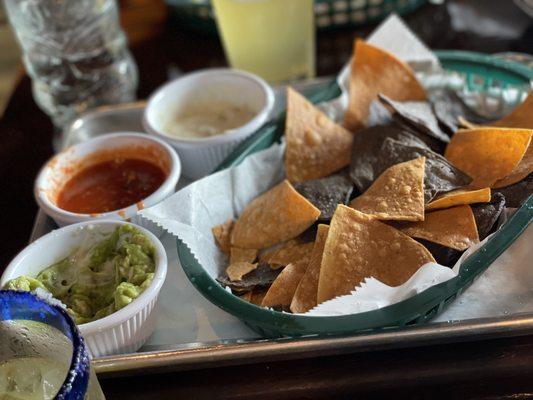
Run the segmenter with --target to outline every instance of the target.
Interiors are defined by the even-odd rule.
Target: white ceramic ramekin
[[[186,75],[166,84],[157,90],[148,100],[143,119],[143,126],[147,132],[161,138],[171,144],[177,151],[182,162],[184,176],[191,179],[197,179],[211,173],[231,152],[236,146],[265,123],[274,105],[274,95],[272,90],[264,80],[255,75],[242,71],[231,69],[208,69]],[[180,107],[186,103],[208,102],[209,101],[224,101],[231,102],[237,105],[246,105],[256,112],[255,117],[242,126],[211,137],[193,139],[181,138],[165,133],[165,126]]]
[[[34,191],[36,201],[46,214],[53,218],[59,226],[63,226],[74,223],[102,219],[132,220],[139,222],[136,213],[143,208],[153,206],[174,193],[181,173],[181,163],[174,149],[162,140],[142,133],[124,132],[103,135],[73,146],[59,153],[46,163],[39,173],[35,182]],[[83,168],[84,160],[88,160],[96,154],[104,154],[104,158],[112,158],[116,152],[126,156],[145,159],[157,165],[167,173],[167,178],[159,188],[149,196],[138,203],[122,209],[98,214],[86,214],[70,212],[59,208],[56,204],[57,197],[61,189],[68,179]]]
[[[154,279],[150,285],[139,297],[123,308],[110,315],[95,321],[79,325],[79,329],[83,336],[92,357],[99,357],[107,355],[133,352],[141,347],[154,330],[155,324],[153,310],[167,273],[167,258],[166,253],[160,241],[152,233],[141,227],[135,226],[151,240],[155,247],[156,262]],[[42,270],[68,256],[83,240],[87,240],[87,230],[96,230],[103,233],[110,233],[119,225],[128,223],[121,221],[103,220],[74,224],[51,232],[32,243],[16,256],[8,266],[0,279],[0,289],[10,280],[23,275],[34,277]]]

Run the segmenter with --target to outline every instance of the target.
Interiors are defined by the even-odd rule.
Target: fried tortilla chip
[[[241,292],[251,290],[257,287],[262,287],[270,285],[276,278],[279,274],[281,270],[273,270],[267,265],[259,263],[259,264],[255,269],[243,276],[240,281],[231,281],[227,275],[217,277],[217,281],[224,285]]]
[[[450,89],[439,89],[430,91],[431,103],[432,103],[434,112],[439,122],[445,131],[451,136],[459,129],[461,118],[470,121],[475,124],[484,124],[490,121],[487,118],[479,114],[469,107],[456,92]]]
[[[530,174],[533,173],[533,137],[523,157],[516,167],[511,171],[511,173],[504,178],[497,181],[494,185],[495,188],[505,187],[516,183],[522,180]]]
[[[497,121],[490,124],[492,126],[507,128],[518,128],[533,129],[533,91],[529,93],[529,94],[525,100],[508,115],[501,119]]]
[[[231,242],[234,247],[262,249],[294,238],[311,226],[319,217],[320,211],[296,191],[289,182],[285,180],[253,200],[245,209],[235,224],[232,233]]]
[[[235,247],[231,247],[230,252],[230,265],[239,262],[245,262],[252,263],[257,259],[258,249],[246,249]]]
[[[463,205],[441,210],[426,213],[424,221],[418,222],[403,223],[396,225],[404,234],[413,237],[428,240],[456,250],[464,250],[473,245],[480,242],[475,219],[471,207],[467,205]]]
[[[409,146],[427,148],[426,144],[421,140],[406,130],[397,126],[377,126],[360,130],[354,136],[354,144],[349,171],[350,178],[360,192],[364,192],[384,170],[393,165],[408,160],[387,160],[386,166],[382,166],[385,161],[379,153],[384,141],[389,138]]]
[[[492,191],[493,197],[495,193],[501,193],[505,198],[507,207],[517,208],[522,206],[523,203],[527,200],[530,195],[533,195],[533,174],[529,174],[526,178],[519,182],[509,186],[502,188],[497,189]]]
[[[423,101],[408,101],[406,102],[394,101],[380,93],[379,98],[381,102],[389,107],[395,112],[394,116],[403,122],[417,130],[442,142],[447,143],[450,141],[450,137],[441,130],[437,119],[434,114],[430,103]]]
[[[523,158],[530,143],[533,131],[524,129],[485,128],[458,131],[454,136],[446,149],[445,156],[455,166],[468,174],[474,179],[470,187],[474,188],[493,187],[497,181],[504,178],[510,174]]]
[[[323,251],[329,228],[328,225],[319,224],[318,227],[316,239],[311,253],[309,263],[305,272],[296,289],[294,296],[290,305],[290,310],[294,313],[302,313],[306,312],[317,305],[317,298],[318,284]]]
[[[241,281],[243,276],[256,269],[258,264],[254,264],[247,262],[237,262],[232,264],[226,269],[226,273],[231,282]]]
[[[285,307],[290,305],[295,292],[307,268],[308,262],[296,262],[298,263],[290,264],[285,267],[272,284],[266,294],[261,303],[261,306],[266,307],[279,307],[277,306]]]
[[[376,173],[386,167],[390,163],[396,163],[408,161],[422,156],[426,158],[424,182],[424,198],[426,203],[428,203],[439,194],[448,192],[455,189],[462,188],[472,182],[472,179],[462,171],[455,167],[442,156],[429,149],[412,146],[407,146],[399,142],[389,138],[384,141],[380,150],[378,156],[382,163],[375,166]]]
[[[248,291],[243,294],[239,296],[242,300],[244,300],[248,302],[251,302],[252,298],[252,291]]]
[[[349,105],[345,115],[344,126],[352,132],[367,126],[369,107],[372,101],[381,93],[397,101],[421,101],[426,100],[426,93],[409,66],[390,53],[384,50],[369,44],[357,39],[354,45],[354,56],[352,61],[349,94]]]
[[[368,114],[367,127],[379,126],[380,125],[388,125],[393,123],[393,118],[392,114],[387,107],[385,107],[378,99],[371,101],[369,108]]]
[[[286,139],[285,162],[286,177],[292,182],[299,182],[324,177],[343,168],[349,164],[353,140],[352,133],[332,121],[297,92],[289,87],[287,91],[287,111],[285,135]]]
[[[490,203],[473,205],[472,209],[476,223],[480,241],[484,239],[495,230],[497,222],[506,205],[506,198],[500,193],[493,193]]]
[[[296,239],[293,239],[283,244],[279,247],[273,250],[265,252],[260,256],[260,260],[268,265],[272,268],[276,269],[289,264],[304,261],[306,261],[309,257],[313,247],[313,243],[303,243]]]
[[[347,204],[353,191],[353,184],[346,173],[331,175],[326,177],[295,184],[294,187],[298,192],[310,201],[313,205],[319,209],[321,213],[319,219],[322,222],[331,220],[334,212],[338,204]]]
[[[486,203],[490,201],[491,197],[491,188],[484,188],[482,189],[459,189],[440,195],[426,206],[426,211],[432,210],[448,208],[459,205],[464,205],[478,203]]]
[[[429,252],[420,244],[398,230],[369,216],[343,205],[339,205],[332,219],[324,249],[319,278],[317,304],[338,296],[347,294],[354,290],[366,277],[373,277],[390,286],[397,286],[403,284],[425,263],[435,261]]]
[[[463,253],[463,251],[456,250],[433,242],[422,239],[415,238],[415,240],[423,245],[432,255],[436,261],[438,263],[444,266],[453,267],[459,259]]]
[[[379,219],[386,220],[420,221],[424,220],[424,181],[425,157],[420,157],[416,159],[394,165],[383,172],[368,190],[351,202],[350,207]]]
[[[231,219],[222,224],[214,227],[213,226],[212,231],[213,235],[218,245],[222,252],[229,254],[231,246],[231,233],[235,222]]]

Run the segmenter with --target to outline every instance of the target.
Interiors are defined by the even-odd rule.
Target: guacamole
[[[44,269],[35,278],[22,276],[7,282],[4,289],[31,291],[40,288],[47,290],[56,298],[66,305],[68,311],[78,324],[90,322],[107,316],[129,304],[149,286],[153,279],[155,267],[155,248],[151,241],[143,234],[131,225],[121,225],[101,240],[88,246],[84,245],[74,251],[66,258]]]

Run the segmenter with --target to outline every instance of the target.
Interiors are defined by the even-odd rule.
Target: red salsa
[[[130,206],[146,198],[159,188],[166,178],[165,172],[157,166],[144,160],[123,158],[118,158],[113,160],[100,162],[82,170],[71,178],[60,191],[57,200],[57,206],[71,212],[88,214],[112,211]]]

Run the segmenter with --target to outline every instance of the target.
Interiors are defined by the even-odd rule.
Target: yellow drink
[[[217,18],[218,28],[223,40],[226,55],[232,67],[245,70],[259,75],[269,81],[274,82],[313,77],[315,72],[315,53],[313,0],[212,0]]]

